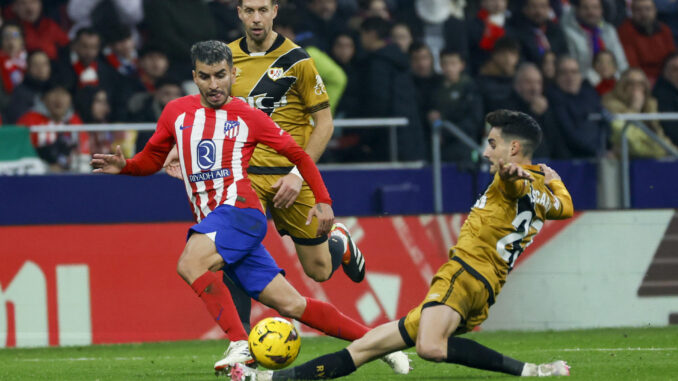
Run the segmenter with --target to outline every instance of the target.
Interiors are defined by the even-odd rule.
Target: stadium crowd
[[[335,119],[406,116],[411,123],[398,131],[399,160],[429,160],[431,125],[438,120],[449,120],[480,145],[486,133],[482,115],[499,108],[510,108],[528,113],[540,122],[546,137],[534,157],[561,159],[613,156],[620,148],[622,123],[590,117],[594,114],[678,112],[678,55],[674,41],[678,36],[678,2],[667,0],[280,0],[274,29],[308,50],[326,84]],[[196,90],[192,82],[189,47],[198,40],[217,39],[229,42],[242,36],[235,0],[1,0],[0,57],[0,107],[2,123],[26,126],[92,123],[154,123],[167,102]],[[89,134],[33,133],[31,139],[40,157],[55,171],[71,169],[74,155],[109,151],[119,143],[128,156],[141,149],[150,136],[149,132],[101,132]],[[331,162],[388,161],[387,130],[337,128],[322,161]],[[443,160],[469,166],[478,161],[472,150],[451,134],[445,133],[442,142]],[[668,153],[636,126],[629,130],[631,156],[659,158]],[[654,122],[645,124],[669,145],[678,146],[678,122]]]

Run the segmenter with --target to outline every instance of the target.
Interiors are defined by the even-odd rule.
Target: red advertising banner
[[[211,338],[217,338],[223,335],[192,290],[176,273],[176,262],[183,248],[189,223],[157,223],[153,224],[80,225],[0,227],[0,341],[0,347],[59,345],[74,345]],[[287,278],[303,295],[331,302],[348,315],[371,326],[401,317],[425,295],[430,280],[439,266],[447,260],[447,249],[454,244],[465,216],[457,214],[378,218],[380,217],[343,219],[366,257],[367,274],[364,282],[358,284],[351,282],[339,269],[328,282],[317,283],[305,276],[290,239],[278,237],[271,222],[264,244],[287,274]],[[532,252],[569,222],[548,222],[528,251]],[[252,313],[252,322],[275,313],[256,303]],[[302,328],[302,332],[309,333],[310,329]]]

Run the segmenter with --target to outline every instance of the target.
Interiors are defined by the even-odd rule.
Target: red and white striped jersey
[[[235,97],[219,109],[206,108],[201,105],[199,95],[192,95],[177,99],[167,104],[160,117],[154,134],[141,152],[128,161],[121,174],[146,175],[158,172],[172,147],[176,143],[181,164],[185,186],[195,219],[199,222],[219,205],[225,204],[243,208],[257,208],[263,212],[262,206],[247,177],[247,166],[257,143],[263,143],[275,149],[295,163],[313,191],[317,202],[331,204],[331,200],[317,168],[310,157],[295,142],[289,134],[281,129],[264,113],[251,107]]]

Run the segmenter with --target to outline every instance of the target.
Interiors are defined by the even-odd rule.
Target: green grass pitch
[[[572,380],[678,380],[678,326],[658,328],[628,328],[543,332],[476,332],[465,336],[515,358],[536,363],[564,359],[571,365]],[[211,368],[227,345],[226,341],[190,341],[179,342],[56,348],[0,349],[0,380],[216,380]],[[395,376],[384,362],[377,361],[362,367],[346,380],[450,380],[509,379],[513,377],[491,372],[479,371],[451,364],[426,362],[418,358],[413,350],[408,350],[414,369],[408,376]],[[319,355],[344,348],[345,342],[330,338],[302,338],[301,353],[295,365]]]

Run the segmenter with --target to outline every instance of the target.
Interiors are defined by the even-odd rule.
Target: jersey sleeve
[[[563,182],[559,180],[552,180],[548,186],[552,192],[553,198],[550,209],[546,213],[546,219],[564,219],[572,217],[573,213],[573,203],[570,195]]]
[[[259,142],[264,143],[286,157],[297,166],[303,178],[309,185],[315,197],[317,203],[325,203],[331,205],[332,201],[323,180],[317,167],[308,154],[297,144],[289,133],[283,130],[261,111],[255,110],[255,139]]]
[[[329,107],[329,99],[325,85],[315,66],[314,59],[310,58],[300,62],[293,67],[294,73],[297,78],[295,85],[308,113],[313,113],[322,109]]]
[[[120,173],[135,176],[144,176],[153,174],[160,170],[168,154],[175,143],[172,124],[170,121],[170,115],[172,107],[168,104],[163,111],[158,121],[155,131],[142,151],[138,153],[132,158],[126,160],[126,165]]]

